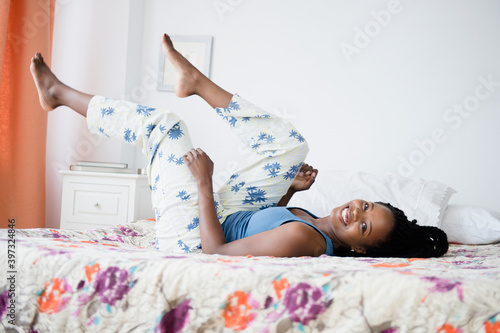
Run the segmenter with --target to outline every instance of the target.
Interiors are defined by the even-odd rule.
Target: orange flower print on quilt
[[[67,291],[70,292],[72,288],[68,285],[64,279],[53,278],[51,284],[44,282],[44,288],[40,295],[38,302],[40,308],[40,312],[45,313],[51,314],[56,313],[62,310],[65,306],[70,297],[69,296],[65,297],[64,295]]]
[[[226,303],[222,314],[225,322],[225,327],[238,331],[246,329],[249,323],[255,318],[255,314],[250,312],[253,308],[250,302],[250,295],[241,291],[236,291],[228,296]]]

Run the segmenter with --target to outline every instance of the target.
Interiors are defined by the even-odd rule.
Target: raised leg
[[[229,93],[211,81],[186,60],[179,52],[175,50],[169,37],[165,34],[162,40],[164,53],[174,66],[176,73],[175,92],[180,97],[198,95],[216,110],[217,114],[223,118],[235,132],[238,137],[249,149],[254,155],[252,162],[234,174],[218,192],[223,208],[223,214],[226,216],[239,210],[256,210],[275,205],[286,192],[304,160],[308,150],[307,144],[301,134],[287,121],[270,114],[235,95]]]

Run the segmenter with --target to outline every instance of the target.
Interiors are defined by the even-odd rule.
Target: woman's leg
[[[73,89],[60,82],[43,61],[41,55],[37,54],[32,60],[31,70],[38,90],[42,107],[48,111],[62,105],[70,107],[87,118],[89,128],[93,132],[130,143],[142,149],[150,162],[148,166],[148,175],[152,193],[152,200],[157,222],[155,222],[157,246],[161,250],[173,252],[197,252],[200,248],[197,202],[197,187],[188,169],[183,163],[182,156],[192,148],[188,132],[183,122],[173,113],[131,103],[98,96],[88,95]]]
[[[205,100],[231,127],[239,138],[255,155],[253,161],[246,167],[233,174],[231,178],[218,192],[222,205],[221,213],[226,216],[239,210],[256,210],[276,205],[280,198],[285,194],[306,156],[308,148],[303,136],[288,122],[268,113],[237,96],[232,95],[215,84],[202,74],[174,49],[168,35],[163,35],[163,50],[176,69],[177,78],[176,83],[176,94],[181,97],[197,94]]]

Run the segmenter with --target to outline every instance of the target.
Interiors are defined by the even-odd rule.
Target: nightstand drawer
[[[154,217],[151,202],[151,193],[146,175],[113,173],[82,172],[76,171],[61,171],[63,178],[63,191],[61,207],[61,214],[60,229],[95,229],[124,224],[130,221]]]
[[[68,217],[68,223],[83,223],[111,225],[119,224],[127,220],[127,210],[129,195],[129,186],[123,186],[95,184],[73,183],[69,183],[68,189],[74,200],[73,209]]]

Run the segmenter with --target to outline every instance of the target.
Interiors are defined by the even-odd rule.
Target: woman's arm
[[[207,154],[198,148],[190,150],[187,154],[182,157],[184,161],[190,170],[197,183],[198,191],[199,221],[200,234],[203,253],[216,253],[217,248],[226,243],[224,232],[217,216],[214,202],[212,177],[213,173],[213,163]]]
[[[303,163],[300,169],[287,192],[280,200],[276,206],[286,206],[292,197],[296,192],[307,190],[311,187],[315,180],[318,173],[318,170],[307,164]]]

